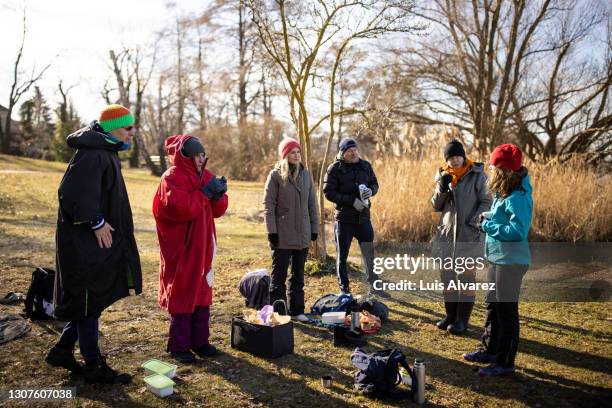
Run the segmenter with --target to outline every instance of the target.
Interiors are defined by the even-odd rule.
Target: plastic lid
[[[144,381],[148,384],[157,389],[163,389],[175,385],[175,382],[170,379],[164,375],[158,374],[154,374],[144,378]]]
[[[158,374],[162,374],[164,375],[176,369],[176,366],[156,359],[151,359],[142,364],[142,367],[150,371],[154,372]]]

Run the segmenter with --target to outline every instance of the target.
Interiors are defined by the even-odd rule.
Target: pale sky
[[[0,0],[0,105],[7,106],[12,81],[13,67],[22,35],[22,11],[25,3],[27,16],[27,31],[22,68],[30,70],[34,66],[41,68],[59,54],[39,85],[50,106],[54,108],[59,99],[57,84],[61,78],[65,87],[76,85],[70,92],[71,99],[75,102],[77,111],[85,122],[95,119],[105,103],[99,92],[110,73],[106,65],[109,48],[119,49],[121,45],[148,44],[153,40],[154,34],[172,20],[173,13],[166,8],[167,0],[107,0],[103,1],[83,0]],[[191,12],[199,10],[206,2],[202,0],[182,0],[177,2],[178,9]],[[18,113],[14,112],[13,119],[18,120]],[[20,103],[27,99],[25,94]]]

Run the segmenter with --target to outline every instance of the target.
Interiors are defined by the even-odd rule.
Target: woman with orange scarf
[[[453,268],[444,268],[440,271],[445,290],[443,292],[446,317],[437,323],[438,328],[459,335],[467,329],[474,302],[475,292],[471,290],[457,290],[459,283],[470,283],[475,281],[475,267],[462,266],[467,258],[484,258],[484,239],[477,226],[479,214],[490,210],[492,199],[487,187],[487,177],[482,163],[473,162],[467,158],[462,144],[457,140],[451,140],[444,149],[445,165],[436,172],[436,186],[431,201],[434,210],[442,213],[434,240],[433,255],[442,259],[442,265],[448,265],[447,259],[452,259]]]

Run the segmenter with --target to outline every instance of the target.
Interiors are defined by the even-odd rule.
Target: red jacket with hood
[[[165,146],[172,166],[162,175],[153,203],[153,214],[155,219],[160,247],[160,283],[158,301],[161,308],[173,314],[193,312],[197,306],[209,306],[212,302],[212,292],[214,277],[214,258],[216,246],[216,236],[214,219],[223,215],[228,207],[228,198],[225,193],[220,200],[212,201],[199,189],[208,183],[214,176],[211,172],[205,169],[199,176],[193,159],[183,156],[180,151],[183,144],[192,135],[174,135],[166,139]]]

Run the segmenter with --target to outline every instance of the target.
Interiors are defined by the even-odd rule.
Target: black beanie
[[[339,145],[339,150],[340,154],[344,154],[344,152],[350,148],[355,147],[357,147],[357,144],[355,140],[351,138],[345,138],[343,139],[342,139]]]
[[[447,160],[451,157],[456,156],[460,156],[464,158],[465,160],[466,156],[465,151],[463,145],[458,140],[454,139],[453,139],[445,146],[444,153],[445,160]]]
[[[180,152],[184,155],[183,156],[191,158],[195,157],[198,153],[205,153],[204,147],[198,138],[194,137],[190,137],[184,142]]]

